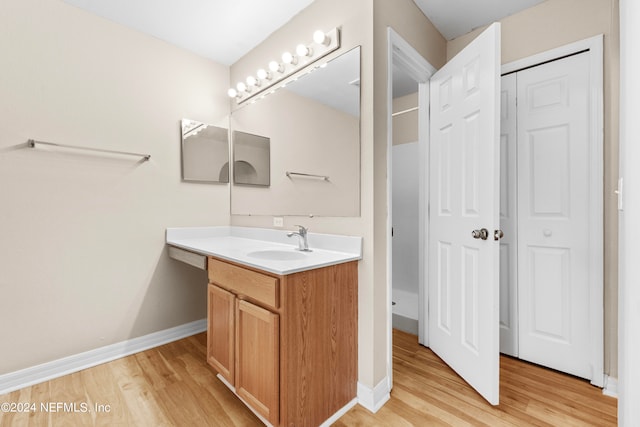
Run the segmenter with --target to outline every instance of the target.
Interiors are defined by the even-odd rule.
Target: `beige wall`
[[[418,117],[418,111],[414,110],[393,117],[392,127],[393,137],[393,145],[416,142],[418,141],[418,130],[419,126]],[[395,113],[414,108],[418,106],[418,92],[393,99],[393,112]]]
[[[361,215],[357,217],[285,217],[285,228],[292,228],[294,223],[309,226],[311,231],[364,236],[363,258],[359,266],[359,380],[364,386],[373,387],[386,377],[387,369],[387,315],[391,305],[387,298],[386,269],[387,201],[386,184],[386,89],[387,25],[391,25],[437,67],[445,63],[446,43],[411,0],[377,1],[361,0],[346,2],[335,0],[317,0],[306,9],[231,67],[231,82],[239,81],[267,63],[285,49],[291,49],[302,40],[309,40],[312,32],[317,28],[326,30],[338,26],[342,27],[342,47],[331,56],[336,56],[358,45],[362,45],[361,79]],[[231,224],[237,225],[271,227],[273,217],[232,215]]]
[[[547,0],[539,5],[502,20],[502,63],[507,63],[570,43],[604,33],[604,208],[604,265],[605,287],[605,372],[617,378],[617,299],[618,277],[618,223],[617,200],[613,192],[617,186],[618,172],[618,110],[619,88],[619,41],[618,0]],[[477,30],[449,42],[447,46],[447,57],[451,58],[472,40],[482,30]]]
[[[3,327],[0,365],[2,374],[207,317],[204,273],[167,258],[163,234],[167,226],[225,225],[229,223],[228,185],[181,183],[180,178],[180,119],[184,117],[225,126],[229,107],[225,92],[228,85],[228,68],[84,12],[57,0],[3,0],[0,12],[0,51],[3,59],[0,74],[0,286],[0,323]],[[30,138],[82,146],[149,153],[152,160],[141,164],[134,158],[44,148],[30,149],[23,145]]]

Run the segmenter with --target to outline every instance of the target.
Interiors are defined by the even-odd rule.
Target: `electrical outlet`
[[[282,227],[284,226],[284,222],[283,217],[273,217],[273,226],[276,227]]]

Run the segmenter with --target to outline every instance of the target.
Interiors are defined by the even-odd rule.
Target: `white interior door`
[[[518,72],[517,78],[518,96],[518,260],[519,328],[519,352],[521,358],[585,378],[593,378],[590,348],[590,329],[589,272],[590,236],[589,221],[590,213],[589,78],[589,54],[583,53]]]
[[[518,357],[518,353],[517,266],[517,169],[517,110],[516,103],[517,95],[516,74],[512,73],[501,77],[501,99],[500,170],[500,226],[504,233],[500,243],[500,351],[511,356]]]
[[[429,303],[429,344],[433,351],[437,354],[486,399],[495,406],[499,401],[499,244],[494,239],[494,230],[499,229],[499,184],[500,162],[499,156],[500,24],[493,24],[433,76],[430,83],[430,159],[429,266],[428,281]],[[471,237],[475,229],[478,237],[485,233],[484,239]]]

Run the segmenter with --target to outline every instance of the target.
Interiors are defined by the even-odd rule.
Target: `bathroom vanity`
[[[355,404],[357,380],[357,260],[361,258],[361,238],[309,234],[309,245],[314,252],[298,252],[284,231],[229,227],[213,227],[202,229],[167,229],[167,242],[171,249],[206,257],[208,277],[208,308],[207,361],[218,373],[218,377],[266,424],[277,426],[318,426]]]

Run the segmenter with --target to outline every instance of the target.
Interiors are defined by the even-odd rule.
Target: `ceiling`
[[[358,47],[331,60],[324,65],[288,84],[285,89],[307,98],[312,99],[327,106],[356,117],[360,117],[360,48]]]
[[[541,3],[546,0],[413,0],[447,40],[451,40],[467,33],[474,29],[488,24]]]
[[[312,0],[154,0],[62,0],[67,3],[73,5],[97,15],[155,37],[225,65],[231,65],[314,1]]]
[[[166,41],[222,64],[231,65],[314,1],[312,0],[155,0],[62,0],[65,2],[126,26]],[[448,41],[476,28],[537,4],[545,0],[414,0]]]

